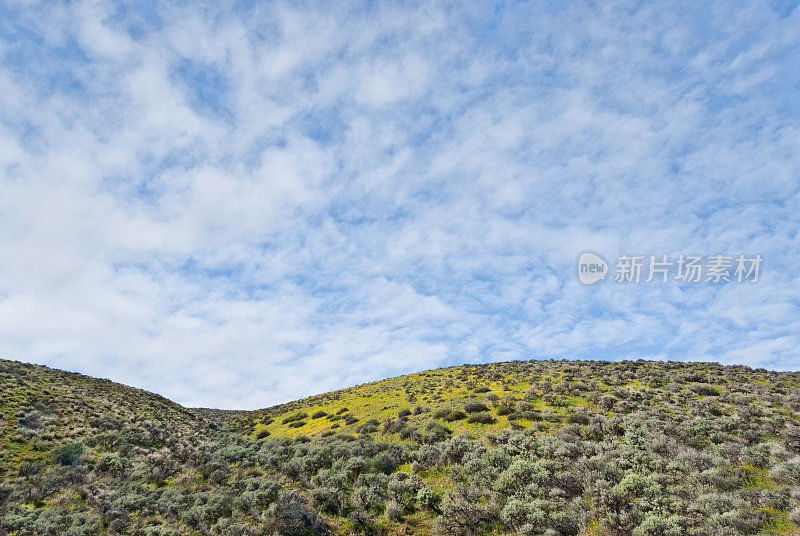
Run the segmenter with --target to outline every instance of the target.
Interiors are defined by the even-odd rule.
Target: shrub
[[[582,413],[573,413],[568,417],[568,422],[573,424],[588,425],[590,421],[590,419],[586,414]]]
[[[80,443],[74,442],[62,445],[56,448],[53,452],[53,460],[57,463],[64,466],[69,466],[80,465],[82,462],[82,457],[84,450],[84,446]]]
[[[490,392],[491,390],[490,388],[485,386],[481,386],[474,389],[473,392],[477,394]]]
[[[797,507],[792,510],[789,514],[789,519],[794,523],[800,525],[800,507]]]
[[[451,430],[436,422],[430,422],[426,428],[426,432],[424,436],[425,443],[432,443],[442,441],[448,438],[452,432]]]
[[[603,410],[609,411],[613,409],[617,402],[617,400],[614,396],[608,395],[604,395],[600,398],[599,405]]]
[[[287,424],[298,421],[302,420],[308,417],[309,416],[305,413],[302,412],[297,414],[290,416],[287,417],[282,420],[282,424]]]
[[[518,400],[515,405],[516,410],[520,412],[531,411],[535,409],[535,405],[529,401],[523,400]]]
[[[452,422],[454,421],[461,420],[467,417],[466,413],[460,410],[456,410],[448,413],[445,417],[444,420],[448,422]]]
[[[311,418],[314,419],[316,419],[324,417],[328,415],[325,411],[321,411],[321,410],[314,413]]]
[[[416,495],[416,501],[420,506],[428,508],[435,509],[441,501],[441,497],[433,490],[426,486],[419,489]]]
[[[405,425],[404,421],[392,419],[390,418],[384,423],[383,430],[384,433],[396,433],[403,429]]]
[[[478,402],[470,402],[464,405],[464,409],[467,413],[471,413],[486,412],[490,410],[485,404]]]
[[[348,515],[349,519],[356,531],[371,535],[379,533],[375,527],[374,522],[369,513],[360,508],[354,508]]]
[[[288,491],[280,493],[277,501],[269,508],[267,520],[265,524],[266,534],[276,533],[285,536],[307,536],[313,534],[328,534],[328,528],[317,512],[310,508],[303,497],[295,492]]]
[[[566,405],[566,400],[562,396],[552,393],[548,393],[542,397],[544,402],[548,405],[554,407],[558,407]]]
[[[399,411],[398,412],[398,418],[401,418],[406,417],[411,415],[413,413],[408,409],[403,409]]]
[[[359,427],[358,427],[357,431],[362,434],[367,434],[376,432],[378,428],[379,422],[375,419],[371,419],[367,421]]]
[[[270,432],[266,429],[264,428],[259,431],[256,436],[256,439],[263,439],[269,436]]]
[[[800,426],[791,426],[786,429],[785,435],[785,442],[786,448],[795,453],[800,454]]]
[[[386,516],[389,520],[397,522],[401,521],[404,513],[404,507],[400,504],[394,501],[389,500],[386,504],[385,512]]]
[[[635,528],[633,532],[633,536],[682,536],[685,532],[678,522],[678,518],[674,516],[668,518],[652,515],[647,517],[644,521]]]
[[[520,532],[527,533],[536,533],[540,532],[547,522],[548,514],[547,503],[541,500],[525,501],[516,498],[512,498],[505,504],[500,513],[500,520],[507,526]]]
[[[208,479],[208,483],[212,485],[220,485],[226,480],[227,476],[227,471],[221,469],[214,471],[209,475]]]
[[[358,508],[362,508],[368,511],[373,509],[376,513],[380,511],[383,504],[387,497],[387,486],[388,480],[387,476],[382,473],[362,473],[358,478],[350,498],[350,502]]]
[[[312,499],[317,506],[327,513],[336,515],[340,514],[344,507],[345,501],[345,497],[344,492],[336,488],[328,486],[319,486],[311,489],[310,494]]]
[[[419,480],[410,478],[409,474],[401,471],[390,475],[387,490],[388,498],[404,506],[404,508],[412,508],[419,485]]]
[[[442,444],[441,449],[442,456],[450,463],[461,463],[466,455],[475,449],[475,444],[467,436],[459,435],[448,440]]]
[[[509,415],[514,412],[514,406],[504,405],[501,404],[497,409],[497,411],[498,415],[503,416]]]
[[[295,422],[290,422],[288,425],[289,428],[298,428],[304,426],[306,423],[306,421],[293,421]]]
[[[454,536],[469,536],[482,533],[486,525],[496,519],[488,509],[487,505],[480,501],[481,496],[478,490],[472,487],[460,487],[449,490],[442,501],[442,515],[437,520],[437,528],[439,533]]]
[[[417,431],[415,427],[404,427],[400,430],[399,435],[400,439],[404,439],[402,440],[408,439],[415,435]]]
[[[470,415],[466,422],[470,423],[491,424],[497,421],[488,413],[475,413]]]
[[[374,466],[376,470],[386,474],[390,473],[400,464],[398,460],[393,453],[385,452],[378,456],[374,461]]]
[[[0,484],[0,506],[1,508],[10,497],[13,490],[12,486],[8,484]]]
[[[698,383],[694,383],[689,386],[689,388],[692,392],[700,396],[719,396],[719,392],[714,386],[707,384]]]

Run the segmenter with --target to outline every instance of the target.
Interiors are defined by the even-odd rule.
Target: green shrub
[[[497,411],[498,415],[503,416],[509,415],[514,412],[514,407],[509,405],[504,405],[502,404],[498,406]]]
[[[74,442],[62,445],[58,447],[53,451],[52,455],[54,462],[64,466],[69,466],[80,465],[82,462],[82,456],[84,452],[84,446],[80,443]]]
[[[424,439],[426,443],[432,443],[442,441],[448,438],[452,432],[446,427],[436,422],[430,422],[425,429]]]
[[[385,513],[387,518],[392,521],[397,522],[402,521],[404,512],[405,510],[404,506],[394,501],[387,501],[385,508]]]
[[[690,391],[700,396],[719,396],[719,391],[713,386],[708,384],[700,383],[693,383],[689,385]]]
[[[418,504],[423,507],[434,509],[437,507],[441,500],[441,498],[435,491],[430,488],[425,486],[420,488],[417,493],[415,498],[417,503]]]
[[[590,421],[590,419],[586,414],[582,413],[572,413],[568,418],[568,422],[573,424],[588,425]]]
[[[336,515],[341,513],[345,505],[346,497],[344,490],[333,487],[325,486],[319,486],[312,489],[310,493],[312,499],[315,505],[325,512]]]
[[[301,412],[294,415],[289,416],[285,418],[282,420],[282,424],[286,424],[302,420],[308,417],[309,416],[305,413]]]
[[[467,416],[465,412],[459,410],[455,410],[448,413],[443,419],[448,422],[452,422],[460,420],[465,419]]]
[[[403,420],[396,420],[390,418],[384,423],[383,430],[384,433],[396,433],[403,429],[406,425]]]
[[[433,419],[445,419],[451,412],[450,410],[446,409],[439,409],[432,414]]]
[[[468,417],[467,422],[470,423],[491,424],[497,421],[488,413],[474,413]]]
[[[464,405],[464,411],[468,413],[488,412],[489,408],[485,404],[478,402],[470,402]]]
[[[280,534],[284,536],[308,536],[329,533],[328,528],[321,516],[309,506],[303,496],[295,492],[290,491],[281,493],[278,499],[269,509],[267,519],[264,526],[266,534]]]

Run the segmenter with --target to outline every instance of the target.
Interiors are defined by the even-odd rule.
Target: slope
[[[556,361],[525,361],[446,368],[379,381],[248,413],[184,408],[157,395],[106,381],[30,365],[0,360],[0,389],[3,435],[0,445],[0,534],[18,536],[58,535],[89,536],[116,534],[136,536],[209,535],[224,536],[354,534],[390,535],[661,536],[796,535],[800,524],[800,374],[701,363]]]
[[[414,440],[433,423],[443,423],[454,433],[477,437],[508,428],[518,430],[534,427],[542,432],[551,431],[571,423],[586,424],[595,415],[625,414],[637,410],[656,410],[680,419],[691,419],[698,415],[731,415],[743,405],[767,419],[795,419],[800,403],[800,373],[755,370],[741,366],[723,366],[712,363],[686,363],[642,361],[605,362],[599,361],[535,360],[461,366],[427,371],[369,383],[239,415],[237,424],[253,437],[321,437],[333,434],[370,433],[383,440]]]
[[[45,460],[56,446],[74,443],[95,443],[114,440],[113,436],[123,431],[130,440],[148,441],[154,444],[164,444],[166,432],[179,437],[205,436],[212,421],[161,396],[139,389],[100,379],[40,366],[0,359],[0,455],[0,471],[15,468],[24,461],[31,462]]]

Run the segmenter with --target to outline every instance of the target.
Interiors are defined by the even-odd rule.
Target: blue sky
[[[580,3],[332,3],[0,2],[0,356],[102,376],[157,392],[184,404],[229,408],[255,408],[383,377],[455,364],[538,358],[707,360],[779,369],[800,370],[800,13],[796,1],[703,4],[662,2]],[[759,254],[764,258],[758,283],[580,284],[575,259],[584,250],[596,251],[613,263],[618,255]]]

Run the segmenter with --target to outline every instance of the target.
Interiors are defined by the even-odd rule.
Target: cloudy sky
[[[0,2],[0,356],[100,376],[157,392],[184,404],[229,408],[255,408],[388,376],[456,364],[539,358],[708,360],[778,369],[800,369],[800,14],[796,0],[753,3],[458,3],[232,2]],[[619,255],[762,255],[758,282],[685,282],[616,283],[612,276],[590,287],[578,282],[576,260],[584,249],[601,253],[613,266]]]

